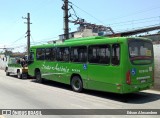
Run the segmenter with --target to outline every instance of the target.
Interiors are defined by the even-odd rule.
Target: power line
[[[26,33],[24,34],[19,38],[10,44],[9,46],[14,44],[20,40],[24,38],[25,38]]]
[[[23,47],[28,45],[24,44],[23,45],[19,45],[14,47],[14,49],[21,48],[25,48]]]
[[[69,21],[70,23],[74,23],[76,26],[77,24],[80,25],[79,29],[82,30],[86,28],[88,29],[92,29],[96,30],[100,32],[102,31],[106,31],[106,32],[114,34],[114,32],[111,27],[107,27],[102,25],[100,25],[89,23],[86,22],[85,19],[79,18],[76,13],[76,12],[72,6],[73,4],[75,6],[84,12],[100,22],[102,22],[100,20],[95,17],[84,10],[83,10],[76,5],[71,2],[68,3],[72,5],[68,5],[70,6],[69,10],[72,9],[74,13],[72,14],[69,12],[70,14],[70,18],[71,16],[74,21],[70,20]],[[75,20],[73,17],[73,15],[77,18]],[[64,5],[63,8],[64,10]],[[103,22],[102,24],[104,24]]]
[[[160,16],[155,16],[157,17],[150,17],[141,19],[133,20],[126,21],[120,22],[118,22],[110,24],[108,25],[114,25],[121,24],[125,23],[123,24],[130,22],[134,22],[139,21],[152,19],[157,18],[159,18]]]
[[[74,14],[73,15],[78,19],[80,18],[77,16],[77,12],[75,10],[72,6],[73,5],[69,5],[72,10],[73,10]]]
[[[103,24],[104,24],[104,22],[97,18],[93,16],[93,15],[82,9],[73,3],[71,1],[70,3],[85,13],[99,22]]]
[[[159,9],[160,7],[155,7],[153,8],[154,7],[147,9],[142,9],[144,10],[134,12],[127,15],[122,16],[118,17],[117,17],[110,19],[110,20],[114,21],[113,20],[121,19],[122,18],[131,16],[139,14],[146,12],[148,12],[155,9]],[[109,20],[109,19],[108,19],[108,20]]]
[[[157,21],[159,20],[147,20],[149,21],[145,21],[137,22],[133,21],[129,23],[123,24],[111,25],[113,27],[122,26],[134,24],[134,25],[143,23],[147,23],[153,21],[159,22]]]
[[[31,34],[31,38],[33,42],[34,44],[35,42],[33,38]]]
[[[46,43],[50,41],[51,41],[52,38],[52,40],[56,38],[57,40],[58,36],[55,37],[51,37],[42,39],[39,41],[34,41],[34,43],[31,42],[31,45],[41,44]],[[44,40],[45,40],[45,41],[44,42]]]
[[[137,27],[134,29],[140,29],[144,28],[153,27],[159,26],[159,24],[154,24],[156,25],[150,25],[141,27]],[[129,28],[131,29],[119,29],[115,32],[123,32],[133,30],[133,28]]]

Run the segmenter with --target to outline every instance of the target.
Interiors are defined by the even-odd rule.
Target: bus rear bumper
[[[149,82],[151,83],[138,84],[128,85],[129,84],[124,84],[122,89],[122,93],[129,93],[138,92],[143,90],[150,89],[152,86],[153,88],[153,82]]]

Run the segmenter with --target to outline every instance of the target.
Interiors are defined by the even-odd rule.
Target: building
[[[154,34],[142,36],[150,39],[153,41],[153,44],[160,44],[160,33],[156,34]]]

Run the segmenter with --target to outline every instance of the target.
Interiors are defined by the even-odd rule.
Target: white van
[[[9,57],[8,64],[7,64],[5,69],[6,75],[7,76],[12,75],[10,74],[17,75],[18,78],[20,79],[27,78],[28,74],[28,69],[27,65],[24,60],[24,59],[21,58]]]

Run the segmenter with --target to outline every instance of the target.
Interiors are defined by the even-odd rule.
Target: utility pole
[[[65,39],[69,39],[69,20],[68,9],[69,11],[68,6],[68,0],[64,0],[64,3],[62,8],[64,11],[64,33]]]
[[[31,25],[30,20],[30,13],[27,13],[27,17],[22,17],[23,19],[27,19],[27,23],[25,22],[27,25],[27,54],[29,57],[30,51],[30,23]]]

